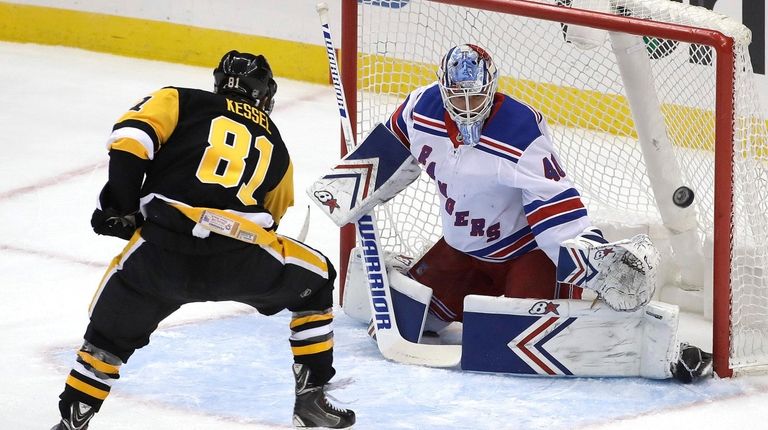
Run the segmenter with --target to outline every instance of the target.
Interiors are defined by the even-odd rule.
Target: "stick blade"
[[[459,368],[461,361],[461,345],[434,345],[413,343],[399,337],[393,339],[393,336],[377,336],[377,343],[380,351],[384,357],[395,362],[439,368]]]

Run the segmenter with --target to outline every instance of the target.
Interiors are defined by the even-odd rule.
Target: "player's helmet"
[[[277,85],[273,78],[271,69],[264,55],[255,55],[248,53],[243,53],[233,50],[224,55],[214,72],[214,92],[222,94],[226,93],[239,95],[252,101],[265,112],[270,113],[274,105],[274,96],[277,89]]]
[[[482,126],[490,113],[494,96],[498,86],[498,72],[492,58],[484,49],[472,44],[463,44],[451,48],[443,58],[437,73],[439,86],[444,106],[450,116],[456,123],[462,135],[465,144],[474,144],[478,143]]]

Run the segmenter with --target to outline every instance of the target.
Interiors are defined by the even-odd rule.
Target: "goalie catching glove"
[[[606,243],[598,229],[591,227],[575,238],[564,241],[561,245],[557,268],[557,279],[559,283],[567,283],[595,291],[608,306],[617,311],[634,311],[649,303],[655,291],[656,273],[659,262],[659,254],[647,235],[640,234],[628,239]]]

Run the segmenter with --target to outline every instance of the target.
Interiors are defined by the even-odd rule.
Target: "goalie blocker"
[[[307,191],[312,200],[339,226],[355,221],[378,205],[390,199],[420,176],[421,168],[406,147],[382,124],[378,124],[364,140],[344,157],[331,171],[313,183]]]

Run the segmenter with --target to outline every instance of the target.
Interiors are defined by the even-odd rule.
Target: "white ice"
[[[58,420],[57,399],[87,323],[87,308],[108,261],[121,251],[124,241],[94,235],[88,223],[97,195],[106,178],[105,140],[117,118],[144,95],[165,85],[212,88],[211,70],[93,53],[61,47],[0,43],[0,129],[3,135],[0,156],[0,318],[0,429],[47,429]],[[357,410],[359,429],[724,429],[759,428],[768,421],[768,379],[762,377],[714,380],[686,387],[670,381],[592,378],[553,379],[481,374],[401,365],[383,360],[363,328],[339,311],[335,314],[337,380],[349,383],[332,393],[347,407]],[[125,366],[102,410],[92,422],[92,429],[290,429],[292,390],[287,314],[266,318],[237,303],[205,303],[186,306],[162,323],[149,346],[137,352]],[[299,231],[309,202],[302,190],[338,158],[339,125],[332,88],[279,79],[279,91],[274,117],[292,154],[296,170],[297,201],[280,227],[283,234],[294,235]],[[338,230],[317,210],[312,210],[308,241],[338,262]],[[705,328],[695,325],[687,328],[692,335]]]

